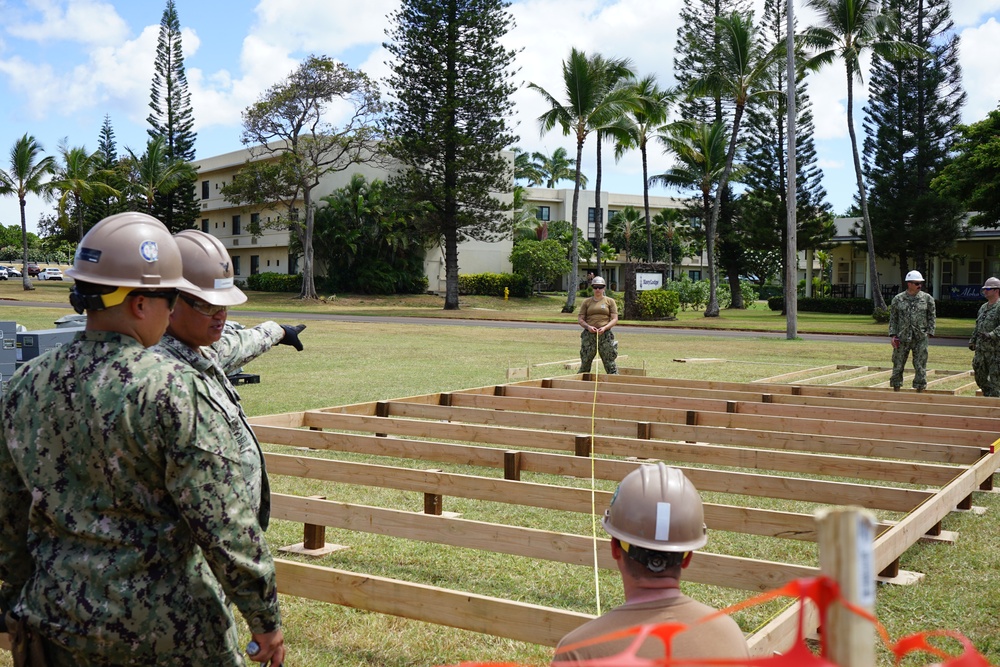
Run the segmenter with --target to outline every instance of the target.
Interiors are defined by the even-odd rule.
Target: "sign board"
[[[948,289],[949,299],[957,301],[985,301],[981,291],[981,285],[977,284],[971,285],[951,285]]]
[[[662,273],[642,273],[636,272],[636,288],[638,291],[658,289],[663,286],[663,277]]]

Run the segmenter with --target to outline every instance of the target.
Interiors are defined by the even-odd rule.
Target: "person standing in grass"
[[[245,661],[227,599],[239,610],[261,650],[251,659],[281,665],[285,656],[274,563],[253,510],[224,409],[198,372],[151,350],[165,332],[180,290],[193,287],[183,278],[180,251],[165,225],[147,214],[125,213],[104,218],[81,239],[69,276],[75,280],[70,300],[77,312],[87,312],[87,327],[70,342],[24,364],[8,383],[0,405],[0,609],[12,637],[17,664],[116,667],[211,665],[215,667],[244,667]]]
[[[749,657],[749,648],[743,633],[732,618],[686,596],[679,590],[682,571],[690,564],[694,551],[707,544],[707,528],[704,522],[703,503],[697,490],[679,469],[657,463],[639,466],[625,477],[619,485],[603,518],[603,527],[611,537],[611,552],[622,578],[625,603],[573,630],[559,641],[552,663],[556,667],[619,655],[633,642],[634,636],[621,637],[622,632],[643,625],[675,625],[680,631],[670,638],[669,653],[663,641],[655,637],[647,638],[637,650],[637,657],[649,660],[661,660],[667,656],[679,661],[713,658],[735,660]]]
[[[606,284],[603,277],[597,276],[592,279],[593,296],[584,300],[581,304],[577,323],[582,327],[580,356],[581,360],[580,373],[589,373],[595,356],[599,353],[607,374],[618,374],[616,359],[618,355],[618,344],[611,329],[618,323],[618,314],[617,303],[613,298],[606,296]]]
[[[253,328],[225,331],[228,307],[247,302],[247,297],[236,285],[230,256],[221,241],[212,235],[196,230],[185,230],[174,235],[183,261],[183,273],[190,286],[181,290],[177,305],[171,314],[167,330],[156,349],[166,355],[194,368],[202,375],[213,392],[219,405],[224,406],[227,424],[238,447],[248,491],[262,529],[267,530],[270,513],[270,489],[262,451],[241,405],[239,395],[228,376],[232,369],[238,368],[279,344],[290,345],[302,352],[303,346],[298,337],[305,325],[281,325],[269,320]]]
[[[907,273],[905,279],[907,287],[905,291],[895,295],[890,304],[889,334],[893,351],[892,357],[893,369],[890,379],[890,385],[895,391],[899,391],[902,385],[904,368],[908,357],[912,351],[915,376],[912,385],[916,391],[921,392],[927,387],[926,374],[928,354],[928,337],[934,336],[936,323],[936,305],[932,296],[921,290],[924,280],[921,272],[913,270]]]
[[[975,352],[972,364],[975,380],[984,396],[996,397],[1000,396],[1000,328],[1000,307],[996,307],[1000,300],[1000,279],[990,276],[981,289],[987,300],[979,309],[974,330],[969,342],[969,349]]]

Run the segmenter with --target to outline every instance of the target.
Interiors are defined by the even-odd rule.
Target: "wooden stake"
[[[869,612],[873,612],[875,603],[875,578],[873,545],[875,520],[872,514],[862,509],[853,507],[823,508],[816,512],[821,573],[838,581],[841,594],[845,600]],[[836,603],[829,608],[826,626],[822,630],[827,639],[827,658],[841,667],[869,667],[875,663],[875,638],[873,622]]]

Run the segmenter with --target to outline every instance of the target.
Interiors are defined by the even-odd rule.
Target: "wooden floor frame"
[[[260,442],[422,461],[428,467],[448,463],[503,469],[504,478],[325,459],[301,454],[266,453],[269,473],[425,493],[425,514],[318,499],[274,494],[273,518],[584,565],[594,564],[591,537],[474,521],[441,515],[442,498],[458,497],[571,511],[590,512],[590,490],[520,480],[523,472],[617,481],[645,459],[662,460],[682,468],[700,490],[832,505],[849,504],[901,514],[898,520],[879,523],[873,563],[887,577],[898,571],[899,557],[920,538],[940,533],[942,520],[952,511],[971,508],[973,492],[992,489],[992,476],[1000,461],[994,445],[1000,435],[1000,419],[989,417],[992,399],[802,384],[712,382],[635,376],[574,375],[253,418],[252,422]],[[284,593],[551,646],[590,615],[289,561],[278,560],[279,588]],[[750,559],[734,554],[700,554],[684,576],[692,581],[757,592],[818,572],[818,567]],[[812,514],[759,509],[748,505],[706,503],[708,528],[812,542],[817,538]],[[799,621],[791,609],[748,638],[755,655],[785,649]],[[615,567],[602,540],[599,567]],[[598,491],[597,506],[602,512],[611,494]]]

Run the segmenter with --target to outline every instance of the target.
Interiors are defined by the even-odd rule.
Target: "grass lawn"
[[[239,387],[248,414],[261,415],[504,383],[508,367],[571,359],[579,353],[577,333],[523,328],[439,327],[433,325],[310,321],[302,336],[304,352],[283,345],[247,365],[245,371],[260,374],[262,383]],[[945,519],[943,529],[961,533],[956,544],[917,544],[902,557],[901,568],[928,574],[918,586],[879,588],[877,614],[893,637],[929,629],[958,629],[968,635],[992,663],[1000,665],[1000,599],[994,593],[1000,586],[1000,494],[977,493],[973,503],[987,509],[986,517],[957,512]],[[285,597],[283,602],[290,666],[430,666],[476,660],[514,661],[528,665],[547,665],[551,649],[387,616]],[[319,561],[322,565],[594,613],[594,583],[592,570],[511,557],[486,558],[477,552],[330,530],[326,540],[353,546]],[[618,338],[624,366],[643,367],[653,376],[746,381],[828,364],[889,366],[889,344],[788,340],[750,336],[736,339],[664,331],[664,336],[620,332]],[[296,312],[476,317],[493,319],[573,321],[576,317],[558,313],[564,299],[558,296],[519,301],[463,297],[461,311],[445,313],[438,297],[338,297],[325,304],[304,305],[286,296],[252,294],[250,302],[229,315],[247,326],[258,323],[239,310],[272,310],[277,321],[294,324]],[[70,309],[17,307],[15,299],[65,304],[67,285],[36,283],[38,290],[25,294],[16,280],[0,284],[0,320],[13,319],[31,328],[47,328]],[[271,479],[274,492],[327,496],[330,500],[421,509],[423,500],[406,494],[275,476]],[[665,328],[707,326],[784,332],[784,318],[760,306],[743,312],[726,311],[709,321],[699,313],[682,313],[677,322],[656,324]],[[459,508],[469,518],[575,532],[580,529],[581,518],[508,507],[478,508]],[[885,334],[885,328],[864,317],[799,314],[799,331]],[[963,347],[932,347],[928,364],[933,369],[968,370],[972,354]],[[798,546],[772,544],[747,544],[745,555],[763,559],[807,559],[814,556]],[[267,537],[274,547],[302,540],[301,525],[276,520]],[[688,586],[688,592],[712,604],[726,604],[744,596],[708,586]],[[618,577],[603,573],[600,582],[603,609],[623,602]],[[939,322],[939,335],[968,336],[972,321]],[[744,614],[737,619],[747,632],[763,622],[760,615]],[[721,358],[717,363],[678,363],[675,358]],[[546,375],[569,374],[561,365],[543,366]],[[733,539],[728,533],[715,533],[719,543]],[[909,661],[906,665],[926,665],[930,659]],[[879,665],[893,663],[883,652]],[[9,655],[2,654],[0,665],[9,665]],[[270,452],[289,449],[264,445]]]

